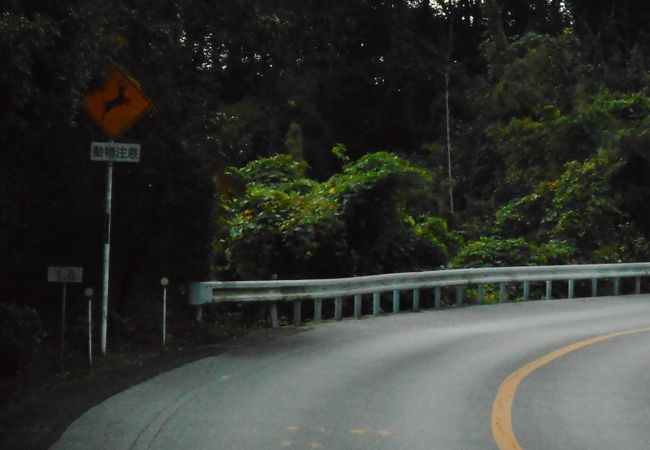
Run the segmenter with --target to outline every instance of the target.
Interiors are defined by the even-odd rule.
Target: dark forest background
[[[139,81],[155,106],[119,140],[142,144],[141,164],[115,164],[110,307],[119,317],[142,317],[160,297],[159,277],[170,277],[175,301],[182,305],[186,283],[210,278],[227,279],[325,277],[461,266],[636,261],[648,259],[650,138],[650,10],[645,0],[438,0],[434,1],[378,0],[229,0],[225,1],[95,0],[2,0],[0,16],[0,302],[33,306],[42,317],[58,317],[60,287],[46,284],[47,265],[83,265],[86,285],[100,291],[103,234],[104,164],[89,161],[89,142],[108,140],[82,109],[84,95],[97,88],[111,68],[117,64]],[[81,306],[81,287],[70,292]]]

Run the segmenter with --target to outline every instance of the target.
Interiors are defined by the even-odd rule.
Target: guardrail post
[[[359,293],[354,296],[354,317],[356,318],[360,318],[361,316],[362,302],[362,297]]]
[[[293,318],[294,326],[298,327],[299,326],[301,325],[301,300],[294,300],[293,303]]]
[[[206,303],[210,303],[213,299],[213,288],[205,283],[193,282],[189,284],[188,295],[191,305],[195,306],[194,314],[197,322],[202,322],[203,306]]]
[[[548,281],[546,281],[546,300],[550,300],[552,297],[552,281],[550,280]]]
[[[477,302],[479,305],[483,303],[484,299],[484,286],[485,285],[481,284],[479,285],[478,286],[478,297]]]
[[[614,292],[614,296],[616,296],[620,295],[620,278],[616,277],[618,278],[614,278],[614,284],[613,288]]]
[[[335,298],[335,320],[342,320],[342,298],[343,297],[339,296]]]
[[[271,324],[272,328],[278,328],[279,326],[278,313],[277,306],[277,302],[274,301],[270,303],[270,316]]]
[[[400,292],[399,290],[395,290],[394,289],[392,298],[393,300],[393,313],[398,313],[400,308]]]
[[[318,321],[322,320],[322,299],[315,299],[314,302],[314,321]]]
[[[598,293],[598,279],[595,278],[591,280],[591,293],[592,297],[597,297]]]
[[[635,280],[635,294],[637,294],[637,295],[641,293],[641,279],[640,277],[636,277]]]
[[[458,286],[456,286],[456,306],[458,307],[462,305],[463,297],[463,292],[464,286],[460,285]]]
[[[506,283],[504,282],[500,282],[499,295],[499,302],[501,303],[505,301],[506,301]]]
[[[378,292],[374,292],[376,293],[373,293],[373,315],[378,315],[380,311],[380,295],[382,295]]]
[[[530,297],[530,281],[527,280],[523,282],[523,297],[524,301],[528,301]]]
[[[413,292],[413,302],[412,307],[413,311],[419,311],[420,307],[420,290],[418,289],[414,289]]]
[[[434,309],[440,309],[441,305],[441,287],[437,285],[434,289]]]
[[[574,297],[574,280],[570,279],[572,280],[568,280],[568,298],[570,299]]]

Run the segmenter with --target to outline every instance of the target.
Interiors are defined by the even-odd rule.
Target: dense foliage
[[[440,267],[446,263],[450,255],[459,245],[459,238],[448,230],[444,218],[427,216],[422,194],[431,182],[431,175],[392,153],[380,152],[367,155],[344,166],[342,172],[321,183],[306,177],[307,164],[284,155],[256,160],[240,169],[231,168],[227,175],[232,183],[245,186],[243,191],[221,198],[220,212],[221,233],[214,245],[216,259],[223,255],[222,265],[214,268],[217,278],[225,276],[247,279],[335,277]]]
[[[43,280],[47,265],[77,265],[85,267],[85,282],[99,290],[103,226],[104,167],[87,159],[89,142],[107,140],[82,110],[83,95],[96,88],[111,67],[118,64],[138,80],[154,102],[154,109],[120,139],[142,144],[142,163],[115,167],[111,306],[120,316],[141,317],[151,313],[161,275],[170,277],[178,295],[184,282],[213,276],[222,279],[325,277],[435,268],[441,265],[468,266],[645,260],[649,257],[650,133],[650,11],[644,0],[617,2],[574,0],[387,0],[286,1],[230,0],[219,2],[128,0],[64,0],[57,2],[10,0],[0,6],[0,94],[3,106],[0,124],[0,302],[17,297],[52,318],[54,289]]]

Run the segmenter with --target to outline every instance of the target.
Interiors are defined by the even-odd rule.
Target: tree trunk
[[[450,212],[454,214],[453,183],[451,157],[450,119],[449,96],[449,76],[451,61],[453,30],[453,24],[454,20],[453,13],[453,7],[450,1],[449,8],[449,13],[448,17],[449,23],[449,32],[447,53],[446,57],[445,78],[445,96],[446,118],[446,132],[448,164],[448,183],[450,207]]]

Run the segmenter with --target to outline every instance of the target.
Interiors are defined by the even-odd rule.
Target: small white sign
[[[47,280],[48,282],[65,283],[81,283],[83,278],[83,267],[61,267],[51,266],[48,267]]]
[[[140,144],[126,143],[96,142],[91,142],[91,161],[131,162],[136,163],[140,161]]]

